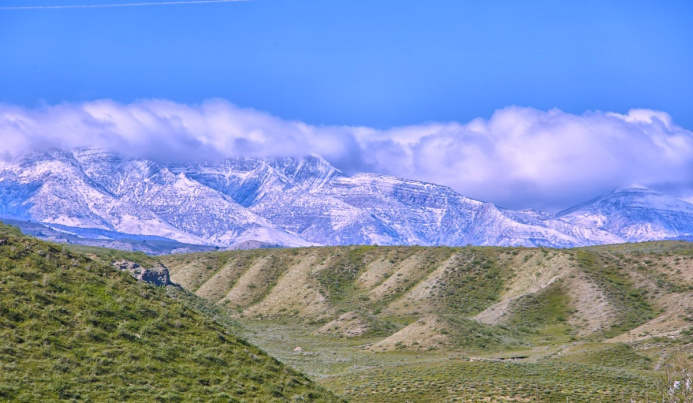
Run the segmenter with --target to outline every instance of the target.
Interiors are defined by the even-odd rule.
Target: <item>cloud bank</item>
[[[16,158],[28,152],[54,147],[68,148],[86,146],[103,147],[135,157],[161,161],[215,159],[237,156],[252,157],[299,156],[311,153],[319,154],[347,173],[374,172],[448,185],[464,195],[512,208],[534,208],[555,211],[619,186],[642,184],[686,198],[693,197],[693,132],[676,125],[667,113],[636,108],[625,114],[592,112],[576,115],[556,110],[542,111],[530,108],[510,107],[498,110],[488,119],[478,118],[466,123],[432,123],[381,130],[367,127],[321,126],[281,119],[266,113],[236,106],[224,100],[215,99],[194,106],[162,100],[147,100],[126,104],[105,100],[74,104],[62,104],[32,109],[0,104],[0,156],[5,159]]]

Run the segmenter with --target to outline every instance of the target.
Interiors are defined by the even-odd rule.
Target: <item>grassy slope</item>
[[[654,380],[628,371],[585,365],[553,362],[535,363],[485,362],[452,359],[453,360],[386,367],[366,372],[327,378],[324,384],[355,402],[399,402],[476,401],[493,400],[566,402],[566,398],[578,402],[594,400],[605,402],[643,401],[654,394],[646,384]]]
[[[368,400],[366,391],[385,401],[475,397],[508,393],[515,379],[534,373],[537,377],[533,389],[516,390],[516,397],[533,398],[538,389],[548,401],[565,400],[565,396],[619,401],[628,396],[643,397],[660,376],[653,370],[674,351],[693,350],[693,244],[681,242],[653,242],[566,250],[486,247],[444,248],[363,246],[206,253],[160,258],[171,270],[173,280],[207,298],[209,288],[218,288],[218,295],[235,294],[238,281],[228,277],[222,285],[214,275],[223,267],[213,262],[234,260],[250,254],[253,262],[262,259],[284,262],[273,266],[272,277],[255,276],[248,263],[235,268],[241,276],[251,276],[260,290],[251,304],[233,307],[238,319],[255,332],[247,336],[277,357],[313,375],[326,377],[321,381],[348,397]],[[450,372],[474,385],[477,371],[499,387],[493,391],[464,388],[464,382],[450,378]],[[449,358],[472,357],[491,359],[516,356],[525,358],[511,362],[450,363]],[[211,301],[226,307],[224,300],[211,297]],[[371,376],[382,381],[376,385],[366,379]],[[393,390],[400,376],[402,390]],[[305,306],[320,306],[319,314]],[[299,344],[303,352],[292,351]]]
[[[158,288],[137,282],[126,274],[115,271],[107,263],[110,259],[123,256],[146,263],[149,258],[142,255],[90,249],[87,254],[67,250],[60,246],[25,237],[7,226],[0,226],[0,400],[27,401],[81,400],[92,401],[260,401],[302,398],[323,401],[338,400],[301,374],[290,369],[233,334],[234,328],[230,321],[214,320],[215,310],[177,288]]]

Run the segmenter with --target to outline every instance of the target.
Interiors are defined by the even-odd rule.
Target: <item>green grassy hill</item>
[[[387,247],[365,246],[234,251],[167,256],[159,258],[170,270],[172,280],[230,313],[248,329],[247,337],[280,359],[312,375],[344,396],[365,402],[376,398],[383,401],[499,398],[537,400],[537,393],[546,401],[584,400],[619,401],[630,398],[640,401],[655,393],[665,364],[675,356],[693,351],[693,244],[682,242],[654,242],[574,249],[467,247]],[[518,379],[531,379],[531,384],[517,385]],[[484,386],[481,372],[494,387]]]
[[[367,246],[229,251],[157,257],[105,249],[43,243],[3,226],[0,230],[0,401],[108,400],[173,401],[331,401],[339,399],[323,387],[352,401],[615,401],[662,401],[666,374],[679,374],[668,380],[669,384],[687,372],[671,370],[673,363],[689,369],[693,351],[693,245],[683,242],[658,242],[605,246],[569,250],[483,247],[449,248]],[[170,269],[171,279],[192,293],[177,287],[156,287],[142,283],[113,268],[113,261],[128,260],[147,267],[162,263]],[[237,333],[276,357],[277,361],[238,337]],[[322,387],[288,367],[295,367],[318,381]]]
[[[306,401],[339,401],[336,397],[300,374],[234,335],[238,328],[217,311],[186,292],[175,287],[157,287],[137,282],[128,275],[112,268],[110,261],[125,256],[146,264],[149,258],[140,254],[123,254],[119,252],[91,249],[85,252],[67,250],[63,246],[38,241],[21,235],[17,230],[1,225],[0,230],[0,401],[183,401],[284,401],[296,399]]]

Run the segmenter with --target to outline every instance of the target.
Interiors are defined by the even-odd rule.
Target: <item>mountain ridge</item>
[[[630,242],[636,242],[690,236],[693,232],[693,205],[680,199],[660,193],[638,184],[626,187],[621,187],[583,203],[560,212],[555,215],[569,222],[604,230],[616,234]]]
[[[553,215],[533,210],[512,210],[463,196],[447,186],[373,173],[347,175],[319,156],[263,158],[233,158],[195,163],[165,163],[129,158],[102,149],[81,148],[72,150],[53,149],[42,153],[33,153],[13,162],[0,162],[0,218],[37,222],[49,226],[53,225],[77,237],[71,240],[79,243],[87,229],[113,232],[135,236],[156,236],[184,244],[227,248],[247,242],[278,246],[343,245],[354,244],[456,246],[472,245],[569,247],[686,237],[693,231],[693,204],[641,187],[621,188]],[[101,233],[96,239],[109,238]]]

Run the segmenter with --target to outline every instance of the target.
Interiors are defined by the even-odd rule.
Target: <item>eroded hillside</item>
[[[452,384],[440,384],[440,394],[432,394],[419,375],[427,367],[432,381],[445,378],[450,371],[481,370],[468,359],[485,361],[512,360],[507,377],[494,380],[494,394],[518,393],[518,400],[533,398],[533,393],[544,387],[551,400],[573,398],[621,401],[622,396],[646,397],[658,378],[657,372],[672,355],[691,350],[693,327],[693,245],[683,242],[655,242],[574,249],[472,247],[392,247],[364,246],[232,251],[169,256],[161,258],[171,272],[171,280],[224,308],[255,333],[250,338],[284,360],[312,374],[329,376],[322,382],[351,398],[367,401],[375,394],[384,401],[411,399],[415,390],[422,400],[488,396],[473,393],[458,380]],[[384,368],[377,373],[385,379],[401,376],[411,394],[393,393],[392,385],[369,381],[370,368]],[[516,392],[517,379],[535,373],[533,392],[526,384],[523,392]],[[557,371],[573,375],[566,375],[562,381],[552,376]],[[575,390],[565,389],[574,380]],[[469,373],[471,383],[479,382]]]
[[[691,301],[693,297],[693,247],[685,243],[651,243],[638,246],[627,245],[567,250],[516,248],[377,247],[373,246],[255,250],[167,256],[162,259],[171,272],[171,279],[200,296],[237,312],[238,317],[251,319],[288,318],[311,324],[321,324],[320,333],[346,338],[379,333],[384,339],[368,348],[379,350],[396,348],[425,349],[447,346],[474,347],[489,343],[507,344],[540,343],[545,341],[606,340],[631,341],[646,337],[686,338],[692,316]],[[470,333],[479,332],[479,337],[470,337]]]

